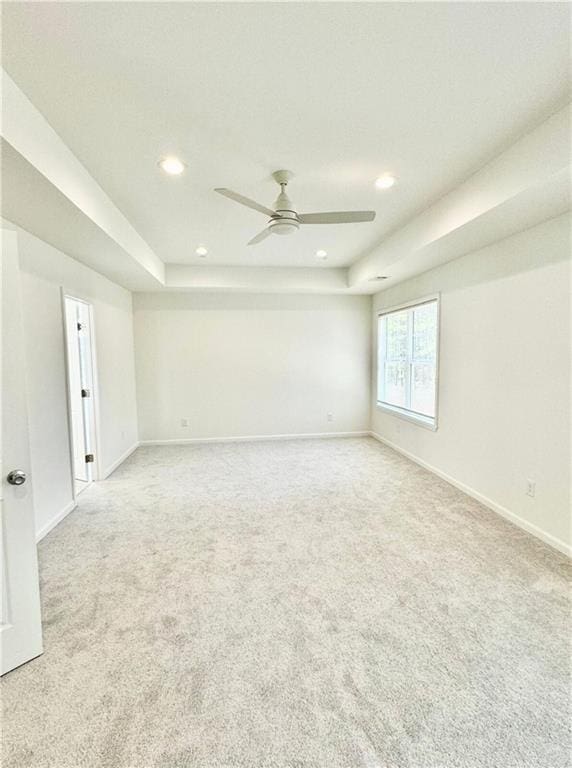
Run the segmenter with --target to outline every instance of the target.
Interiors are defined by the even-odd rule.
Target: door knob
[[[26,479],[26,475],[24,471],[20,470],[12,470],[7,476],[7,480],[9,484],[16,485],[21,485],[25,483]]]

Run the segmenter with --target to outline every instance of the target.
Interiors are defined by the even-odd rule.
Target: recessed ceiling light
[[[203,246],[199,246],[195,251],[198,256],[202,257],[206,257],[208,253],[208,252],[207,248]]]
[[[395,184],[396,180],[395,176],[389,173],[385,173],[376,180],[375,184],[376,188],[381,189],[389,189]]]
[[[323,260],[327,259],[327,252],[324,250],[321,249],[316,251],[316,257]]]
[[[163,171],[170,175],[178,175],[182,174],[185,169],[185,164],[181,160],[174,156],[167,156],[160,159],[159,164]]]

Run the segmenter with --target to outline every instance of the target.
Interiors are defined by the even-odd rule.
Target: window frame
[[[435,293],[389,307],[381,309],[377,312],[376,339],[376,408],[385,413],[395,416],[432,431],[437,431],[439,419],[439,379],[441,320],[440,293]],[[381,359],[380,358],[381,346],[380,321],[382,317],[404,310],[410,310],[431,302],[436,302],[436,343],[435,366],[435,386],[434,413],[433,417],[417,413],[407,408],[390,404],[379,400]],[[410,355],[409,366],[413,364],[412,355]],[[413,334],[411,334],[410,343],[413,344]]]

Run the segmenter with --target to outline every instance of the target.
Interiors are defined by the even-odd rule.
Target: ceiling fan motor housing
[[[274,234],[284,235],[291,234],[299,229],[300,225],[297,218],[297,214],[291,210],[277,208],[276,212],[276,216],[271,218],[268,225],[268,229]]]

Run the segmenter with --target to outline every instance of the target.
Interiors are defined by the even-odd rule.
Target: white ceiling
[[[3,5],[3,66],[161,259],[166,262],[188,264],[303,267],[340,267],[354,263],[392,231],[453,187],[567,99],[569,6],[563,3],[88,3],[28,2]],[[269,174],[277,168],[291,168],[297,175],[289,190],[299,211],[375,208],[378,219],[372,224],[307,227],[289,238],[273,237],[255,248],[244,244],[266,224],[263,216],[216,195],[212,188],[224,185],[270,205],[278,191]],[[166,177],[156,166],[159,155],[175,153],[189,165],[183,178]],[[386,169],[399,176],[399,185],[387,192],[376,191],[372,182]],[[194,252],[199,243],[209,247],[209,260],[201,260]],[[312,256],[317,248],[327,249],[330,258],[321,264]]]

